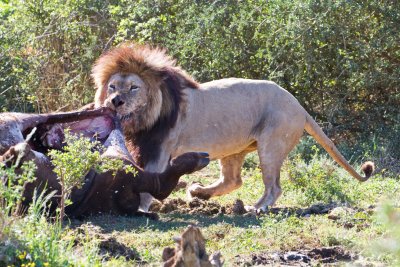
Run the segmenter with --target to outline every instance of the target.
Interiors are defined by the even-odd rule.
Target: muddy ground
[[[337,246],[331,247],[320,247],[308,250],[289,251],[269,252],[253,254],[245,256],[239,255],[235,256],[235,263],[239,266],[255,266],[259,265],[288,266],[313,266],[321,264],[331,264],[349,262],[355,262],[360,256],[345,250],[343,247]],[[233,203],[229,205],[222,205],[211,200],[206,201],[196,198],[188,201],[178,198],[171,198],[162,202],[154,203],[152,207],[152,212],[163,213],[175,213],[212,216],[227,215],[256,216],[263,215],[249,212],[245,210],[242,200],[237,200]],[[344,227],[349,228],[357,227],[359,228],[368,227],[367,223],[349,221],[346,216],[360,212],[371,213],[376,208],[372,206],[366,209],[351,208],[337,203],[331,203],[329,204],[319,204],[313,205],[307,208],[289,207],[277,207],[269,209],[265,214],[284,214],[288,216],[308,217],[312,215],[319,215],[326,214],[328,218]]]
[[[314,266],[320,264],[329,264],[341,262],[341,263],[353,261],[358,259],[358,256],[349,252],[344,250],[341,246],[335,246],[333,247],[327,247],[315,248],[311,250],[306,250],[283,252],[273,252],[253,254],[243,257],[238,254],[235,258],[235,263],[241,266],[255,266],[259,265],[266,266],[264,265],[281,266]]]
[[[180,198],[171,198],[165,200],[162,202],[157,202],[153,203],[150,209],[152,212],[161,213],[177,213],[197,215],[206,215],[210,216],[217,215],[235,215],[254,216],[261,215],[250,212],[247,212],[242,201],[238,199],[233,204],[221,205],[218,203],[211,200],[204,200],[197,198],[187,201]],[[328,217],[333,220],[339,220],[342,215],[347,213],[364,212],[368,213],[373,212],[375,207],[371,206],[367,209],[356,209],[347,207],[337,203],[331,203],[327,204],[316,204],[307,208],[289,207],[276,207],[268,209],[264,214],[283,214],[289,216],[307,217],[311,215],[329,214]]]
[[[337,263],[341,264],[347,262],[353,262],[359,258],[359,256],[346,250],[339,246],[335,246],[331,247],[322,247],[309,250],[304,250],[281,252],[283,251],[275,252],[253,253],[245,256],[237,255],[234,260],[236,266],[307,266],[314,266],[322,264],[333,264]],[[99,244],[99,253],[107,260],[113,257],[123,257],[127,260],[132,260],[141,265],[146,265],[146,262],[141,259],[137,251],[117,241],[115,237],[111,234],[103,233],[101,228],[86,222],[73,230],[78,238],[74,245],[78,247],[83,246],[89,233],[91,237],[91,241],[96,240]]]
[[[77,237],[75,241],[74,246],[79,247],[83,247],[85,242],[88,242],[87,237],[88,236],[92,237],[91,238],[90,242],[98,242],[99,248],[99,254],[103,256],[104,260],[108,260],[112,258],[124,257],[127,260],[132,260],[138,263],[144,264],[145,262],[140,259],[139,253],[135,250],[129,247],[118,241],[112,234],[108,234],[104,233],[101,227],[94,225],[89,222],[81,225],[72,230],[75,233],[71,235]]]
[[[346,250],[342,247],[338,246],[332,247],[320,247],[308,250],[265,252],[254,253],[249,255],[237,255],[234,260],[236,266],[255,266],[259,265],[290,266],[314,266],[320,264],[340,264],[344,262],[353,262],[357,260],[359,256]],[[196,198],[189,201],[179,198],[170,198],[162,202],[152,203],[151,212],[162,214],[183,214],[200,215],[214,217],[222,215],[242,216],[246,217],[259,216],[263,214],[248,213],[245,209],[242,201],[238,199],[233,204],[223,205],[211,200],[206,201]],[[368,224],[348,220],[350,214],[361,212],[370,213],[375,211],[373,205],[367,209],[359,209],[347,207],[336,203],[329,204],[317,204],[307,208],[289,207],[281,207],[271,208],[265,213],[270,214],[283,214],[289,216],[308,217],[312,215],[317,215],[326,214],[327,217],[336,223],[348,228],[357,227],[368,227]],[[109,232],[104,233],[101,227],[96,226],[89,223],[84,223],[72,230],[83,239],[78,238],[76,246],[82,246],[84,237],[87,233],[99,242],[100,252],[106,260],[112,257],[123,257],[127,260],[133,260],[138,263],[146,265],[146,262],[142,261],[138,252],[120,242]]]

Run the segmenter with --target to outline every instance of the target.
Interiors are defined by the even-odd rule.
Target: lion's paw
[[[257,208],[253,206],[245,205],[244,207],[247,212],[252,214],[255,215],[265,214],[268,210],[268,207],[258,208]]]
[[[195,184],[190,185],[187,190],[187,195],[189,200],[193,199],[195,197],[202,199],[207,200],[211,197],[211,195],[204,192],[205,190],[205,189],[202,185],[198,183],[193,183]]]

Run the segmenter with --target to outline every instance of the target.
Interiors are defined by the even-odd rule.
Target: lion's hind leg
[[[303,132],[303,128],[294,125],[283,127],[283,124],[279,127],[267,129],[257,140],[257,147],[263,179],[263,182],[265,186],[265,190],[263,195],[256,203],[253,208],[257,211],[265,211],[268,206],[273,206],[281,194],[282,192],[280,184],[280,170],[283,163],[288,154],[298,142]]]
[[[229,193],[234,190],[238,188],[242,185],[241,173],[241,169],[245,156],[249,151],[245,151],[240,153],[231,155],[221,159],[220,164],[221,171],[220,172],[220,178],[212,184],[208,186],[203,187],[198,184],[193,184],[188,188],[188,192],[191,197],[197,197],[203,199],[208,199],[211,197],[223,195]]]

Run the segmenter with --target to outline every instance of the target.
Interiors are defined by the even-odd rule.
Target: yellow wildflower
[[[18,254],[18,258],[21,260],[25,259],[26,255],[27,255],[26,251],[23,251],[19,256]]]

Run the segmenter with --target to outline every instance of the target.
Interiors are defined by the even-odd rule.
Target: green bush
[[[400,231],[399,227],[400,219],[400,209],[389,203],[384,203],[386,204],[381,205],[378,211],[377,221],[382,224],[385,230],[381,238],[374,242],[374,245],[372,249],[373,253],[377,256],[381,256],[381,254],[388,254],[393,265],[394,266],[398,266],[400,263]]]
[[[303,202],[302,205],[310,205],[319,202],[329,203],[330,202],[352,202],[351,194],[346,194],[346,184],[347,177],[344,177],[338,170],[338,168],[332,160],[324,156],[320,156],[316,152],[308,164],[298,155],[291,160],[287,166],[287,170],[290,182],[287,184],[288,190],[299,190],[303,196],[299,202]]]
[[[92,64],[104,49],[112,43],[113,22],[108,19],[107,2],[97,0],[57,1],[39,1],[35,0],[21,1],[16,1],[1,2],[0,15],[1,19],[0,30],[0,89],[0,104],[3,110],[28,111],[36,110],[41,112],[52,111],[62,108],[69,109],[81,106],[93,100],[93,89],[89,77]]]
[[[63,229],[64,208],[70,203],[69,198],[73,188],[79,188],[83,185],[84,177],[92,167],[98,172],[122,170],[135,174],[137,172],[130,166],[124,166],[121,160],[100,157],[104,149],[99,142],[92,142],[87,138],[66,132],[65,140],[66,144],[62,151],[54,150],[49,152],[54,168],[54,172],[58,175],[61,187],[60,198],[60,209],[54,223],[48,221],[50,216],[48,206],[50,198],[54,196],[55,191],[46,196],[44,190],[40,195],[34,194],[33,201],[26,214],[23,218],[16,217],[14,213],[18,204],[22,199],[22,194],[25,182],[33,182],[36,165],[32,162],[24,162],[21,167],[21,172],[17,172],[15,166],[7,168],[0,162],[0,177],[7,177],[6,183],[0,182],[0,265],[9,264],[34,264],[38,266],[67,266],[82,259],[69,259],[74,252],[72,248],[75,238],[65,238],[67,230]],[[84,255],[83,260],[88,261],[94,261],[94,265],[100,266],[100,258],[97,254],[98,244],[93,242],[92,238],[88,238],[82,245],[89,247]]]
[[[400,104],[400,52],[399,48],[400,6],[392,0],[291,1],[287,0],[205,1],[171,0],[166,1],[90,0],[79,0],[69,1],[7,0],[0,3],[0,106],[2,110],[27,111],[52,111],[62,108],[71,109],[92,101],[94,92],[93,85],[90,79],[90,69],[96,58],[111,46],[127,40],[149,43],[166,47],[184,68],[201,82],[233,76],[247,78],[273,80],[296,96],[304,107],[321,122],[329,137],[355,151],[361,151],[360,143],[370,144],[373,138],[379,149],[399,161],[398,139],[400,120],[397,108]]]

